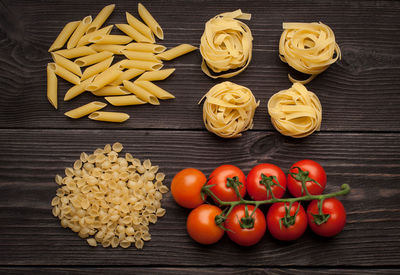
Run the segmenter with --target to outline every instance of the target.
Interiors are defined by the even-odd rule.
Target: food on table
[[[306,87],[299,83],[294,83],[291,88],[278,92],[271,97],[268,102],[268,112],[271,117],[271,121],[276,130],[284,135],[296,138],[302,138],[312,134],[313,132],[321,130],[320,129],[322,118],[322,106],[317,96],[312,92],[307,90]]]
[[[209,20],[205,25],[205,29],[201,39],[200,51],[203,59],[201,67],[203,72],[211,78],[229,78],[238,74],[247,68],[252,58],[252,41],[253,39],[250,28],[244,23],[236,19],[251,20],[251,14],[244,13],[243,14],[239,8],[237,11],[222,13]],[[218,73],[223,73],[221,74],[214,74],[211,72]],[[235,70],[230,73],[229,70]]]
[[[290,81],[294,83],[297,82],[304,84],[308,83],[312,80],[319,74],[326,70],[331,65],[341,58],[341,52],[339,47],[335,40],[335,35],[330,27],[320,22],[318,23],[294,23],[284,22],[283,25],[284,30],[281,36],[279,46],[279,55],[281,60],[300,72],[311,75],[308,79],[301,81],[295,79],[289,74],[288,76]]]
[[[212,87],[202,98],[199,103],[199,105],[204,98],[203,113],[203,120],[207,130],[223,138],[233,138],[240,137],[243,132],[253,127],[253,119],[255,111],[259,104],[256,100],[250,89],[240,85],[227,81],[225,81]]]

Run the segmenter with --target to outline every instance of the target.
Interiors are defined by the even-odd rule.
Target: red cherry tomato
[[[312,180],[308,180],[305,184],[307,189],[311,195],[317,195],[322,194],[325,188],[327,179],[325,171],[321,165],[316,162],[312,160],[302,160],[293,164],[289,172],[292,173],[296,173],[300,176],[302,175],[307,177]],[[302,190],[302,186],[301,181],[294,178],[289,173],[288,177],[287,186],[289,191],[294,197],[298,197],[306,195],[305,190]],[[299,168],[303,171],[299,171],[298,167]],[[313,181],[314,179],[318,184]]]
[[[336,235],[342,231],[345,225],[346,221],[346,212],[344,207],[338,199],[334,198],[328,198],[323,200],[322,207],[322,213],[330,217],[324,216],[314,216],[319,214],[319,205],[320,201],[314,200],[310,203],[307,209],[308,221],[310,227],[312,231],[321,236],[327,237],[331,237]],[[327,218],[326,222],[320,224],[316,224],[326,219]]]
[[[265,218],[261,210],[257,208],[253,214],[255,206],[251,205],[247,205],[247,215],[246,212],[246,208],[243,204],[235,207],[232,211],[228,216],[225,222],[225,226],[227,230],[227,233],[230,239],[236,243],[242,246],[250,246],[255,244],[259,242],[264,235],[266,230],[266,223]],[[251,217],[253,224],[250,228],[243,228],[247,223],[246,218]]]
[[[216,206],[207,204],[203,204],[191,211],[188,217],[186,225],[188,233],[192,239],[199,243],[204,244],[211,244],[215,243],[221,239],[224,233],[223,229],[216,225],[215,221],[215,217],[221,214],[222,210]]]
[[[245,178],[244,174],[238,167],[231,165],[223,165],[216,168],[211,174],[208,181],[207,185],[216,185],[210,188],[210,189],[220,200],[225,201],[238,201],[239,199],[236,194],[233,188],[227,186],[228,178],[234,179],[234,177],[238,177],[239,182],[242,183],[239,187],[239,192],[242,197],[244,197],[246,193]]]
[[[171,192],[177,204],[183,207],[188,208],[194,208],[200,205],[204,202],[201,196],[201,190],[207,180],[206,176],[199,170],[192,168],[186,168],[177,173],[174,177],[171,183]]]
[[[302,206],[298,202],[294,202],[291,207],[289,212],[290,216],[285,222],[286,209],[289,210],[290,203],[274,203],[269,209],[267,215],[267,222],[268,228],[272,236],[278,240],[287,241],[295,240],[302,236],[305,231],[307,227],[307,216]]]
[[[268,200],[272,198],[270,192],[264,184],[260,183],[260,181],[272,181],[271,188],[272,192],[276,198],[280,198],[284,195],[286,188],[286,176],[282,170],[276,165],[267,163],[263,163],[253,167],[247,176],[246,181],[246,185],[247,191],[250,196],[254,200]],[[277,180],[271,178],[274,176]]]

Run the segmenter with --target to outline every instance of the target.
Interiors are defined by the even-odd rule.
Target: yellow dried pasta
[[[279,55],[281,60],[300,72],[311,75],[308,79],[301,81],[294,79],[290,74],[288,75],[289,79],[292,83],[298,82],[302,84],[307,84],[319,74],[326,70],[331,65],[341,58],[341,52],[339,47],[335,40],[335,35],[330,27],[320,22],[306,23],[290,23],[284,22],[283,25],[284,30],[281,36],[279,46]]]
[[[250,20],[252,14],[242,13],[240,9],[235,11],[220,14],[209,20],[205,25],[205,29],[201,39],[200,51],[203,59],[201,66],[203,72],[211,78],[229,78],[238,74],[248,67],[252,57],[252,41],[253,39],[250,28],[244,23],[236,19]],[[209,69],[211,69],[214,73],[218,73],[237,69],[236,71],[215,75],[211,73]]]
[[[259,104],[256,100],[250,89],[247,88],[228,81],[213,86],[205,96],[200,100],[199,105],[205,97],[203,108],[203,119],[206,129],[221,137],[228,138],[233,138],[240,137],[242,132],[252,128],[253,124],[253,118],[255,111]]]
[[[268,111],[271,117],[271,121],[273,125],[281,134],[297,138],[305,137],[311,134],[315,131],[319,131],[322,119],[322,106],[317,96],[313,92],[309,91],[300,83],[294,83],[291,88],[279,92],[275,94],[269,99],[268,106]]]

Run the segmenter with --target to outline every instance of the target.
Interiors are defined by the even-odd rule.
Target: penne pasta
[[[125,48],[125,46],[121,45],[107,45],[97,44],[94,44],[90,45],[90,48],[96,52],[108,51],[113,53],[114,54],[118,55],[122,55],[122,50],[126,49]]]
[[[103,108],[108,104],[102,102],[96,101],[94,101],[92,102],[77,108],[69,111],[65,113],[64,114],[69,117],[75,119],[80,118],[94,112]]]
[[[85,69],[81,78],[82,81],[92,76],[100,73],[104,71],[108,68],[109,68],[114,58],[115,57],[111,57],[107,59],[89,67]]]
[[[92,18],[91,16],[87,16],[80,22],[78,26],[73,33],[69,39],[67,45],[67,49],[69,49],[73,48],[77,46],[78,42],[84,34],[89,26],[92,22]]]
[[[132,41],[132,38],[128,36],[124,35],[96,35],[98,36],[94,36],[88,40],[92,43],[99,44],[105,44],[109,45],[110,44],[112,45],[127,44]]]
[[[146,61],[159,62],[159,60],[153,53],[147,52],[133,51],[127,50],[123,50],[122,52],[125,56],[126,57],[131,60],[141,60]]]
[[[93,112],[93,113],[89,115],[89,118],[93,120],[111,122],[122,122],[126,121],[130,117],[128,114],[119,112]]]
[[[48,65],[55,73],[56,74],[67,81],[74,84],[80,84],[80,78],[76,75],[67,70],[63,67],[55,63],[49,63]]]
[[[127,24],[116,24],[117,28],[119,29],[130,37],[137,42],[143,42],[152,43],[155,41],[153,41],[147,37],[142,34],[134,28],[131,26]]]
[[[78,66],[83,67],[95,64],[96,63],[98,63],[108,58],[113,56],[113,54],[112,52],[104,51],[102,52],[101,52],[83,57],[80,58],[75,60],[74,63],[76,63]]]
[[[151,30],[148,26],[144,24],[128,12],[126,12],[126,18],[129,25],[142,34],[150,40],[151,40],[151,43],[154,43],[155,41],[154,35]]]
[[[152,31],[159,39],[163,39],[164,38],[163,31],[159,24],[158,23],[146,8],[140,3],[138,5],[138,12],[140,16],[142,19]]]
[[[187,44],[182,44],[178,46],[177,46],[166,51],[156,55],[159,59],[164,60],[168,60],[168,61],[180,56],[181,56],[197,49],[197,48],[191,45]]]
[[[135,81],[135,85],[136,84],[143,88],[147,91],[152,94],[158,98],[163,100],[168,99],[172,99],[176,97],[153,83],[149,81]]]
[[[138,60],[128,60],[126,59],[121,61],[121,66],[124,68],[133,68],[145,70],[150,70],[150,71],[162,69],[163,65],[159,60],[159,62],[155,62]]]
[[[96,76],[93,76],[85,80],[79,84],[74,86],[68,90],[64,97],[64,101],[68,101],[74,98],[82,93],[86,90],[87,85],[91,83],[95,77]]]
[[[110,34],[111,31],[113,27],[113,25],[110,25],[103,28],[85,35],[81,37],[82,38],[78,41],[77,46],[84,46],[91,43],[88,41],[93,37],[99,35],[106,35]]]
[[[82,73],[80,67],[76,64],[68,59],[65,58],[60,55],[56,54],[52,52],[51,54],[53,59],[55,63],[63,67],[69,71],[79,76],[82,76]]]
[[[100,28],[111,14],[113,11],[115,7],[115,4],[111,4],[111,5],[106,6],[101,10],[88,28],[87,31],[88,35],[90,33],[92,33]]]
[[[96,96],[115,96],[128,95],[132,94],[123,86],[106,86],[102,88],[95,91],[92,91],[91,93]]]
[[[99,74],[93,81],[93,82],[88,85],[86,89],[89,91],[95,91],[101,88],[102,88],[110,83],[120,76],[123,72],[120,70],[111,67]]]
[[[125,80],[123,82],[125,88],[129,91],[134,94],[140,99],[153,105],[158,105],[160,104],[156,96],[155,96],[147,91],[141,87],[129,81]]]
[[[123,80],[130,80],[139,75],[143,73],[144,71],[144,70],[132,68],[125,71],[116,79],[112,82],[109,84],[114,85],[118,85],[122,84]]]
[[[47,65],[47,96],[48,100],[54,107],[56,110],[58,107],[58,100],[57,83],[58,83],[56,75],[54,66],[50,66],[51,63]]]
[[[79,25],[80,21],[75,21],[67,23],[59,34],[56,39],[50,47],[48,51],[51,52],[55,50],[61,49],[65,44],[67,42],[71,35]]]
[[[145,52],[160,53],[166,50],[166,47],[162,45],[153,44],[145,43],[131,43],[127,45],[126,45],[125,49],[128,50]]]
[[[66,58],[70,59],[78,57],[85,56],[97,53],[96,50],[86,46],[81,46],[83,47],[79,47],[71,49],[67,49],[59,50],[55,52],[54,53],[58,54]]]
[[[137,80],[137,81],[141,80],[142,81],[146,80],[147,81],[156,81],[163,80],[170,76],[175,70],[174,68],[170,68],[172,69],[167,69],[155,71],[146,72],[141,75]]]
[[[138,105],[144,104],[148,103],[140,99],[135,95],[125,95],[123,96],[117,96],[105,97],[106,100],[111,104],[115,106],[119,106]]]

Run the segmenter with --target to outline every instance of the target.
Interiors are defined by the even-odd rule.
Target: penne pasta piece
[[[71,49],[67,49],[59,50],[55,52],[54,53],[58,54],[66,58],[70,59],[78,57],[85,56],[97,53],[96,50],[86,46],[81,46],[83,47],[79,47]]]
[[[58,100],[57,83],[58,83],[56,75],[54,66],[50,66],[51,63],[47,65],[47,96],[48,100],[54,107],[56,110],[58,107]]]
[[[67,23],[59,34],[56,39],[50,47],[48,51],[51,52],[55,50],[61,49],[65,44],[75,30],[78,26],[80,22],[81,21],[75,21]]]
[[[80,78],[76,75],[67,70],[63,67],[55,63],[49,63],[48,65],[55,73],[56,74],[67,81],[74,84],[80,84]]]
[[[138,42],[143,42],[152,43],[155,41],[153,41],[147,37],[142,34],[131,26],[127,24],[116,24],[117,28],[119,29],[130,37],[134,40]]]
[[[187,44],[182,44],[180,45],[175,47],[168,50],[157,55],[156,55],[159,59],[164,60],[168,60],[168,61],[180,56],[181,56],[197,49],[197,48],[191,45]]]
[[[144,70],[132,68],[125,71],[116,79],[112,82],[111,81],[110,85],[118,85],[122,84],[123,80],[130,80],[139,75],[143,73],[144,71]]]
[[[95,64],[96,63],[98,63],[108,58],[113,56],[113,53],[108,51],[103,51],[101,52],[83,57],[80,58],[75,60],[74,63],[76,63],[78,66],[83,67]]]
[[[126,121],[130,117],[128,114],[119,112],[93,112],[93,113],[89,115],[89,118],[93,120],[111,122],[122,122]]]
[[[132,41],[132,38],[128,36],[124,35],[96,35],[89,39],[89,40],[91,43],[100,44],[105,44],[109,45],[110,44],[112,45],[127,44]]]
[[[81,37],[81,38],[78,42],[77,46],[84,46],[88,44],[90,44],[89,39],[90,39],[95,36],[100,35],[106,35],[110,34],[111,31],[113,27],[113,25],[110,25],[103,28],[85,35]]]
[[[153,83],[149,81],[135,81],[135,85],[136,84],[143,88],[150,93],[154,95],[158,98],[163,100],[168,99],[172,99],[176,97]]]
[[[151,30],[148,26],[144,24],[128,12],[126,12],[126,17],[128,24],[146,37],[150,40],[151,40],[151,43],[154,43],[155,41],[154,35]]]
[[[75,119],[80,118],[94,112],[103,108],[108,104],[102,102],[96,101],[94,101],[92,102],[77,108],[69,111],[65,113],[64,114],[69,117]]]
[[[122,52],[125,56],[126,57],[131,60],[142,60],[146,61],[159,62],[159,60],[153,53],[147,52],[133,51],[127,50],[123,50]]]
[[[87,31],[88,35],[90,33],[92,33],[100,28],[111,14],[113,11],[115,7],[115,4],[111,4],[111,5],[106,6],[100,11],[91,24],[88,28]]]
[[[117,96],[105,97],[106,100],[111,104],[115,106],[119,106],[138,105],[144,104],[148,103],[140,99],[135,95],[125,95],[123,96]]]
[[[121,45],[107,45],[97,44],[94,44],[90,45],[90,48],[96,52],[108,51],[113,53],[114,54],[118,55],[122,55],[122,50],[126,49],[125,48],[125,46]]]
[[[125,49],[128,50],[136,51],[149,52],[156,53],[160,53],[166,50],[166,47],[162,45],[155,44],[141,43],[131,43],[127,45],[126,45]]]
[[[142,81],[146,80],[147,81],[156,81],[163,80],[170,76],[175,70],[174,68],[170,68],[172,69],[167,69],[155,71],[147,72],[143,73],[137,80],[137,81],[141,80]]]
[[[68,101],[74,98],[82,93],[86,90],[87,85],[91,83],[95,77],[96,76],[93,76],[85,80],[79,84],[74,86],[68,90],[64,97],[64,101]]]
[[[106,86],[102,88],[95,91],[92,91],[91,93],[96,96],[115,96],[128,95],[132,94],[123,86]]]
[[[77,46],[78,42],[84,34],[89,26],[92,22],[92,18],[91,16],[87,16],[80,22],[78,26],[73,33],[69,39],[67,45],[67,49],[69,49],[73,48]]]
[[[117,62],[116,63],[109,67],[112,68],[117,69],[122,71],[124,68],[121,66],[122,60]]]
[[[82,76],[82,73],[80,67],[76,64],[68,59],[65,58],[60,55],[56,54],[52,52],[51,54],[53,59],[55,63],[63,67],[73,73],[79,76]]]
[[[140,3],[138,5],[138,12],[140,16],[142,19],[152,31],[159,39],[164,39],[163,31],[159,24],[158,23],[146,8]]]
[[[81,78],[82,81],[92,76],[100,73],[104,71],[109,68],[114,58],[115,57],[111,57],[107,59],[89,67],[85,69]]]
[[[155,96],[147,91],[141,87],[129,81],[125,80],[123,82],[125,88],[129,91],[134,94],[140,99],[153,105],[158,105],[160,104],[156,96]]]
[[[111,67],[99,74],[93,81],[93,82],[88,85],[86,89],[89,91],[95,91],[101,88],[102,88],[110,83],[120,76],[123,72],[121,70]]]
[[[138,60],[128,60],[126,59],[121,61],[121,66],[124,68],[133,68],[145,70],[150,70],[150,71],[162,69],[163,65],[159,60],[159,62],[155,62]]]

